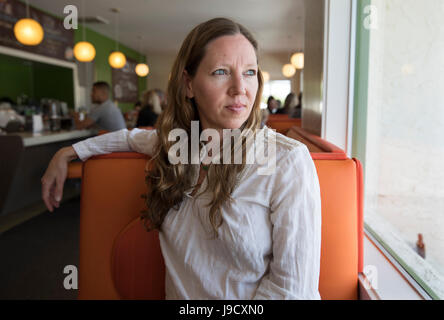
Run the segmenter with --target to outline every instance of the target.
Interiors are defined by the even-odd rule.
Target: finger
[[[53,212],[53,207],[49,199],[43,199],[45,204],[47,208],[50,212]]]
[[[50,184],[49,184],[44,180],[42,178],[42,198],[46,206],[51,213],[53,210],[53,208],[51,202],[49,198],[50,196]]]
[[[49,198],[50,202],[52,205],[54,209],[59,207],[59,203],[56,199],[55,192],[55,184],[52,185],[54,186],[52,186]]]
[[[58,202],[60,202],[63,196],[63,191],[64,179],[58,178],[57,180],[56,178],[55,196],[55,200]]]

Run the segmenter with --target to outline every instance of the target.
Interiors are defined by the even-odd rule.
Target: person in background
[[[5,97],[1,97],[0,100],[0,104],[3,103],[8,103],[12,106],[16,105],[15,104],[13,100],[11,98],[4,96]]]
[[[267,101],[267,107],[270,114],[276,114],[279,108],[278,101],[272,96],[270,96]]]
[[[284,106],[282,109],[282,113],[287,115],[292,118],[300,118],[301,116],[301,110],[299,100],[296,94],[294,93],[289,93],[286,98],[285,101]]]
[[[98,81],[93,84],[91,95],[92,104],[95,104],[85,119],[81,120],[79,117],[78,113],[74,114],[74,120],[77,129],[83,129],[90,128],[97,125],[100,129],[108,131],[115,131],[127,128],[121,111],[110,99],[110,88],[109,84],[103,81]]]
[[[138,118],[139,113],[142,108],[142,103],[139,99],[134,105],[134,108],[124,114],[124,118],[125,118],[127,124],[127,128],[132,128],[136,127],[136,123]]]
[[[138,112],[140,112],[140,110],[141,110],[143,106],[142,107],[142,103],[139,99],[134,105],[134,110]]]
[[[154,126],[160,113],[162,112],[161,101],[158,95],[155,90],[150,90],[143,93],[142,102],[143,107],[139,113],[136,124],[136,127]]]
[[[167,105],[167,96],[163,90],[156,88],[154,90],[158,96],[160,100],[161,109],[164,111]]]

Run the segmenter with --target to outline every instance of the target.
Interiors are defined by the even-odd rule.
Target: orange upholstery
[[[68,169],[67,178],[70,179],[78,179],[82,177],[82,171],[83,163],[81,162],[72,162],[68,164]],[[152,130],[155,128],[151,126],[142,126],[138,129]],[[98,135],[102,135],[108,133],[109,133],[109,131],[103,130],[99,130],[97,134]]]
[[[280,115],[282,114],[275,115],[271,114],[273,115],[269,115],[266,125],[271,128],[282,134],[286,134],[288,130],[294,126],[301,126],[301,119],[299,118],[289,118],[288,115]]]
[[[71,162],[70,164],[69,162],[68,169],[67,178],[70,179],[80,178],[82,177],[82,173],[83,163],[81,162]]]
[[[144,202],[140,195],[146,194],[147,190],[144,179],[144,171],[147,159],[144,155],[133,153],[115,153],[108,155],[93,157],[84,163],[82,179],[80,214],[80,246],[79,269],[79,299],[120,299],[121,297],[115,287],[112,274],[112,252],[115,239],[120,235],[123,229],[139,216],[144,207]]]
[[[273,120],[283,120],[288,119],[286,120],[290,119],[288,115],[289,114],[269,114],[269,115],[268,119]]]
[[[124,299],[142,299],[159,300],[165,298],[165,267],[162,255],[157,231],[147,232],[141,219],[135,218],[119,235],[115,240],[112,255],[112,276],[117,291],[120,297]],[[143,285],[138,284],[143,278]]]
[[[343,150],[325,140],[324,140],[317,136],[309,133],[303,129],[298,126],[292,126],[287,132],[287,136],[302,142],[302,143],[306,144],[311,153],[313,159],[322,159],[326,160],[330,159],[334,160],[334,159],[338,160],[339,159],[343,160],[347,159],[347,156]]]
[[[361,163],[357,158],[349,159],[343,150],[319,137],[309,133],[298,127],[292,127],[286,135],[306,144],[315,163],[320,183],[322,208],[322,237],[321,260],[320,291],[323,299],[356,299],[358,291],[357,280],[358,273],[363,271],[363,176]],[[331,280],[332,276],[337,280]],[[354,230],[353,226],[358,226]]]
[[[83,171],[81,203],[79,285],[79,299],[162,299],[164,295],[164,267],[156,232],[147,233],[138,217],[144,205],[141,195],[147,192],[144,177],[144,169],[148,158],[136,153],[116,153],[104,156],[94,157],[85,162]],[[358,272],[362,272],[362,173],[359,161],[355,159],[332,159],[326,160],[314,159],[320,182],[322,207],[322,237],[321,252],[320,291],[322,299],[358,299]]]
[[[352,159],[346,160],[315,160],[315,164],[319,178],[321,190],[322,222],[321,264],[320,279],[320,291],[322,299],[357,299],[358,289],[358,263],[359,259],[358,246],[358,222],[356,165]]]

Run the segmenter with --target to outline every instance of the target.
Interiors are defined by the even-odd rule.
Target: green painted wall
[[[33,96],[34,91],[33,90],[32,64],[28,61],[0,54],[0,97],[10,97],[15,103],[18,95],[25,94],[28,96]]]
[[[71,68],[67,68],[51,65],[41,63],[33,62],[34,95],[38,102],[42,98],[53,98],[58,100],[67,102],[69,108],[74,108],[74,91],[70,88],[74,88],[73,71]]]
[[[73,75],[72,69],[42,63],[23,59],[6,55],[0,54],[0,97],[10,97],[16,104],[18,96],[24,94],[38,103],[41,98],[53,98],[67,102],[70,108],[74,108]]]

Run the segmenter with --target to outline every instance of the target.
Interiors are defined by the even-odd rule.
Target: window
[[[358,8],[358,21],[362,34],[358,35],[357,70],[361,72],[359,59],[363,59],[362,39],[368,32],[368,62],[367,77],[358,74],[359,81],[368,81],[366,97],[359,92],[358,104],[359,114],[354,137],[364,149],[361,153],[356,146],[353,153],[365,164],[365,223],[367,231],[376,237],[381,243],[432,298],[444,299],[444,87],[444,30],[442,26],[442,15],[444,4],[442,0],[419,1],[415,0],[374,0]],[[366,105],[366,112],[362,112],[362,104]],[[361,128],[366,128],[364,135]],[[417,239],[422,236],[422,241]]]
[[[273,81],[265,82],[262,95],[262,99],[261,108],[267,108],[266,103],[269,96],[273,96],[276,99],[281,101],[281,105],[283,105],[285,101],[286,96],[291,92],[291,81],[289,80],[275,80]]]

